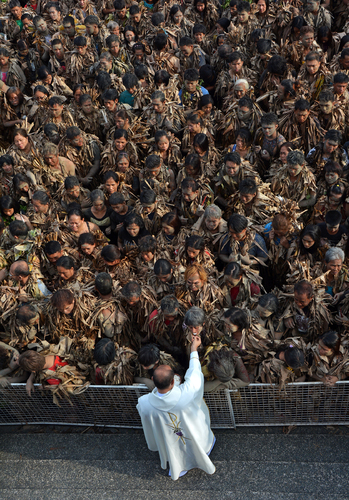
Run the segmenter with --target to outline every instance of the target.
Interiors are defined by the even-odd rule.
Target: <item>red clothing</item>
[[[230,291],[232,306],[235,306],[237,297],[239,292],[240,285],[233,287],[230,290]],[[260,287],[256,284],[251,282],[250,289],[251,296],[258,295],[260,292]]]
[[[95,380],[97,385],[102,385],[104,384],[104,380],[102,375],[102,371],[100,367],[97,367],[95,371]]]
[[[55,356],[54,363],[48,370],[52,371],[56,371],[56,368],[61,366],[65,366],[68,365],[68,362],[64,362],[59,356]],[[50,385],[59,385],[61,381],[59,380],[61,379],[52,378],[45,381]]]
[[[152,334],[154,332],[156,321],[155,317],[156,318],[158,314],[158,312],[159,311],[155,310],[150,314],[149,319],[149,328]],[[171,322],[169,321],[171,320],[166,319],[165,318],[164,322],[167,327]]]

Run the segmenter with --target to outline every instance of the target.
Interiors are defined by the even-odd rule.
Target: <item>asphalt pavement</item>
[[[210,476],[199,470],[190,471],[187,475],[174,482],[167,476],[168,472],[161,469],[157,453],[148,451],[143,434],[140,430],[106,429],[48,426],[0,428],[0,500],[9,500],[167,500],[349,500],[349,429],[345,427],[301,427],[290,429],[257,427],[215,431],[217,442],[210,456],[216,467],[215,475]]]

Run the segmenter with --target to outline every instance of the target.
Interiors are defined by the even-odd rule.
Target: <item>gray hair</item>
[[[110,61],[112,60],[112,56],[110,52],[106,51],[104,52],[102,52],[99,59],[104,59]]]
[[[222,213],[221,209],[217,206],[213,204],[211,205],[209,205],[205,210],[204,214],[205,218],[210,217],[220,219],[222,215]]]
[[[117,22],[113,21],[109,21],[107,25],[107,27],[110,31],[111,30],[115,28],[120,26],[119,25]]]
[[[59,150],[58,146],[52,143],[48,142],[44,144],[43,149],[43,156],[52,155],[57,155],[59,154]]]
[[[246,88],[248,91],[250,88],[250,86],[247,80],[245,79],[239,79],[235,81],[234,88],[238,85],[243,84]]]
[[[325,255],[325,262],[328,263],[334,260],[339,259],[340,259],[343,263],[345,259],[345,255],[343,250],[337,247],[333,247],[328,250],[327,251]]]
[[[103,201],[105,201],[105,196],[103,191],[99,189],[96,189],[92,191],[90,195],[90,200],[91,198],[92,203],[97,200],[100,199]]]
[[[185,326],[194,326],[192,327],[202,326],[205,322],[206,318],[205,314],[203,310],[195,306],[193,307],[187,311],[184,317],[184,322]]]
[[[172,314],[176,311],[175,310],[179,308],[179,303],[177,299],[174,295],[167,295],[161,300],[160,305],[161,309],[164,314]]]
[[[306,164],[305,163],[305,157],[303,153],[300,151],[296,150],[294,151],[290,151],[287,156],[287,164],[291,166],[302,165]]]

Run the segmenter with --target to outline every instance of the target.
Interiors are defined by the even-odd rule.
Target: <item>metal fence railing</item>
[[[256,384],[234,391],[225,390],[215,393],[205,394],[205,400],[210,410],[212,428],[234,428],[238,426],[317,425],[330,425],[349,424],[349,382],[343,381],[330,388],[318,382],[289,384],[283,389],[265,384]],[[30,398],[26,393],[25,384],[14,384],[8,389],[0,389],[0,425],[21,424],[51,424],[137,428],[141,428],[141,422],[136,407],[138,398],[149,391],[145,386],[91,386],[82,394],[66,399],[59,399],[59,407],[54,402],[50,390],[41,391],[38,386]]]

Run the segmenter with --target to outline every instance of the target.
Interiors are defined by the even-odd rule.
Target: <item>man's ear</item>
[[[152,375],[151,380],[153,380],[153,376]]]

